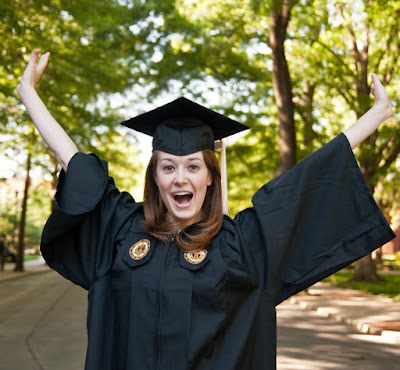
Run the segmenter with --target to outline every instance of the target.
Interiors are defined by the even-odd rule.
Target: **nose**
[[[187,182],[187,178],[185,170],[179,169],[176,171],[176,175],[174,180],[175,184],[185,184]]]

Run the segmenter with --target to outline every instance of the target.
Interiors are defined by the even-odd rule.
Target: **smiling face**
[[[158,187],[162,201],[167,209],[167,217],[178,223],[182,228],[201,220],[201,212],[207,190],[207,186],[211,186],[212,180],[201,151],[185,156],[178,156],[159,151],[155,176],[155,181]]]

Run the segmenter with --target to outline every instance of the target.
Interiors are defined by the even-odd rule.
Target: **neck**
[[[202,220],[203,216],[202,212],[200,212],[194,220],[180,220],[175,218],[169,213],[166,214],[166,220],[173,225],[175,231],[175,235],[179,233],[184,229]]]

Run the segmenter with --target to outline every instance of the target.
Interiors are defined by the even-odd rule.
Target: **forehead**
[[[200,151],[186,155],[181,156],[175,155],[162,151],[158,151],[158,162],[164,161],[181,162],[185,162],[199,160],[204,162],[204,160],[203,153]]]

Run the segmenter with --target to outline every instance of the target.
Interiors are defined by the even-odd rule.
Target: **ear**
[[[212,184],[213,180],[211,176],[210,172],[208,172],[208,177],[207,186],[210,186]]]

